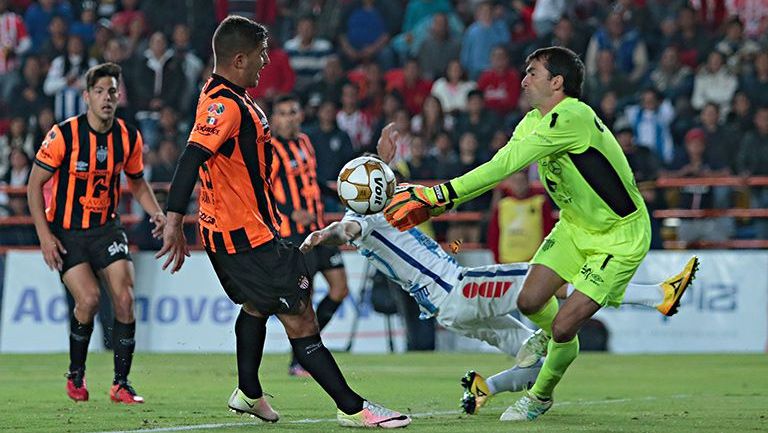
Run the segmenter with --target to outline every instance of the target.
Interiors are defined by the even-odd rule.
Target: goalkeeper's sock
[[[537,379],[530,391],[537,397],[541,399],[550,399],[554,389],[561,379],[566,370],[579,353],[579,344],[578,335],[571,340],[563,343],[558,343],[551,339],[548,345],[548,353]]]
[[[486,379],[486,384],[491,395],[494,395],[501,392],[516,392],[530,388],[535,382],[542,367],[541,361],[539,361],[531,367],[523,368],[515,367],[498,373]]]
[[[346,414],[353,415],[363,410],[364,399],[354,392],[348,385],[335,360],[330,352],[323,344],[319,334],[305,337],[289,339],[295,355],[302,367],[310,373],[312,377],[334,401],[339,409]]]
[[[316,311],[316,315],[318,322],[319,330],[323,330],[330,321],[338,308],[340,307],[341,303],[334,300],[328,294],[318,305]]]
[[[541,310],[535,313],[525,316],[527,317],[540,328],[544,330],[548,335],[552,336],[552,324],[559,309],[557,299],[553,295]]]
[[[238,387],[248,398],[255,399],[262,397],[263,391],[258,376],[258,371],[262,357],[264,344],[266,335],[266,328],[267,318],[256,317],[247,313],[241,309],[236,321],[235,327],[238,373]]]
[[[84,370],[87,356],[89,342],[94,328],[93,322],[86,324],[80,323],[76,318],[73,312],[70,316],[70,329],[69,344],[70,360],[69,371],[72,372]]]
[[[625,291],[624,298],[622,302],[624,304],[636,304],[654,307],[664,301],[664,288],[659,284],[637,284],[629,283]]]

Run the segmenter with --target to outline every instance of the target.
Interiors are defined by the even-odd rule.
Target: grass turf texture
[[[583,354],[578,357],[555,393],[555,406],[537,422],[520,424],[500,423],[497,418],[520,394],[505,393],[497,396],[476,416],[461,415],[458,408],[460,393],[459,379],[467,369],[475,369],[486,377],[512,364],[507,356],[491,354],[424,353],[399,355],[335,355],[350,384],[363,396],[395,409],[416,415],[407,431],[440,433],[513,431],[530,432],[747,432],[768,430],[768,360],[765,355],[707,355],[629,356]],[[137,354],[131,376],[136,388],[148,401],[143,405],[127,406],[110,403],[108,393],[112,372],[112,354],[89,354],[87,376],[91,401],[77,404],[66,398],[63,374],[68,363],[66,355],[0,355],[0,431],[61,432],[91,432],[137,430],[253,432],[257,431],[291,432],[320,432],[351,431],[336,425],[334,404],[312,380],[287,377],[287,355],[266,355],[260,372],[265,391],[275,396],[270,403],[282,414],[278,424],[266,424],[248,417],[239,417],[227,411],[226,401],[236,383],[234,355],[163,355]],[[206,424],[211,428],[192,428]]]

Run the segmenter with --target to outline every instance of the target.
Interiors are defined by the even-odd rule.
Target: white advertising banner
[[[151,253],[133,254],[136,269],[135,296],[137,327],[137,350],[153,352],[234,352],[235,344],[233,326],[240,308],[228,299],[221,287],[205,253],[195,252],[188,259],[181,271],[173,275],[160,271],[160,266]],[[46,267],[39,252],[31,251],[11,251],[6,256],[0,335],[0,353],[64,352],[68,350],[68,313],[62,285],[57,274]],[[390,350],[384,316],[372,310],[369,299],[360,300],[363,274],[368,268],[364,259],[355,253],[343,253],[349,280],[350,293],[324,331],[323,336],[326,346],[333,350],[343,350],[347,348],[354,325],[356,330],[352,352],[385,352]],[[268,324],[268,334],[265,346],[266,352],[286,352],[291,349],[282,326],[276,318],[271,318]],[[391,322],[395,351],[404,351],[405,342],[400,320],[393,316]],[[326,281],[319,274],[315,280],[314,302],[319,302],[328,292]],[[101,349],[100,331],[96,331],[91,341],[91,350]]]
[[[680,312],[672,318],[665,318],[653,309],[631,305],[602,311],[597,316],[609,330],[609,350],[619,353],[711,352],[764,352],[768,341],[768,252],[713,251],[700,253],[702,265],[694,285],[683,298]],[[151,253],[135,253],[136,285],[137,350],[153,352],[234,352],[234,322],[239,310],[224,294],[205,254],[196,251],[180,271],[173,275],[161,270]],[[68,313],[62,285],[57,274],[47,269],[38,251],[13,251],[6,255],[5,276],[0,323],[0,353],[64,352],[68,350]],[[372,310],[369,290],[362,292],[364,272],[370,271],[364,259],[354,252],[345,252],[343,256],[349,280],[350,294],[322,334],[327,347],[336,350],[346,350],[355,327],[352,352],[385,352],[389,350],[386,317]],[[640,283],[656,282],[679,271],[692,252],[661,252],[650,253],[634,278]],[[265,350],[269,352],[288,352],[289,344],[280,323],[273,317],[269,323]],[[477,267],[493,259],[487,251],[468,251],[460,255],[460,262]],[[395,315],[391,321],[395,351],[404,351],[404,331],[400,320]],[[319,274],[315,279],[315,304],[327,294],[327,283]],[[99,322],[91,342],[91,350],[101,349]],[[458,340],[440,346],[458,350],[467,349]]]
[[[12,353],[64,352],[69,350],[69,312],[65,296],[64,287],[59,278],[58,273],[52,272],[45,264],[39,251],[13,251],[6,254],[5,271],[0,328],[0,353]],[[96,321],[90,347],[94,350],[103,349],[101,325]]]
[[[609,331],[609,350],[618,353],[730,352],[764,352],[768,341],[768,252],[748,251],[698,251],[701,265],[694,284],[683,296],[678,314],[669,318],[662,316],[654,309],[637,306],[623,306],[619,309],[605,308],[595,316],[604,323]],[[655,251],[648,255],[633,280],[639,283],[650,283],[659,281],[679,271],[694,252],[687,251],[673,252]]]

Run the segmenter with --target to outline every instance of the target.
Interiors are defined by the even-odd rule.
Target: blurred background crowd
[[[461,0],[0,0],[0,185],[24,187],[36,150],[53,124],[83,112],[83,72],[96,63],[110,61],[123,66],[119,115],[138,126],[144,136],[146,175],[150,182],[169,182],[192,123],[197,94],[212,70],[211,36],[218,22],[230,13],[253,18],[270,28],[270,64],[262,73],[259,87],[247,90],[268,110],[274,96],[291,92],[300,95],[305,115],[303,128],[316,148],[319,181],[334,182],[342,164],[361,152],[372,150],[382,127],[392,121],[400,132],[394,165],[405,179],[416,181],[450,179],[483,163],[505,144],[528,109],[520,87],[526,56],[539,47],[561,44],[580,54],[586,65],[584,98],[615,134],[629,160],[650,210],[768,208],[768,187],[700,183],[675,189],[658,187],[658,179],[768,176],[768,0],[519,0],[497,1]],[[460,210],[477,212],[478,218],[434,223],[434,234],[441,240],[485,243],[500,261],[528,260],[557,216],[531,171],[512,176],[493,192],[464,206]],[[654,248],[662,248],[664,238],[686,242],[768,238],[768,219],[719,216],[715,211],[696,218],[654,219]],[[25,195],[0,192],[0,216],[26,216]],[[35,244],[34,229],[3,225],[0,244]],[[146,220],[132,227],[133,241],[141,247],[154,248]],[[327,189],[327,210],[342,211],[331,189]],[[137,212],[126,199],[123,213]]]

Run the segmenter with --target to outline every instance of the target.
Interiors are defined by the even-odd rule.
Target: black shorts
[[[312,249],[312,250],[305,254],[305,259],[311,275],[327,270],[332,269],[343,268],[344,266],[341,252],[339,248],[335,246],[329,246],[319,245]]]
[[[225,291],[231,300],[238,304],[248,303],[264,315],[281,314],[298,314],[309,304],[312,280],[303,255],[298,249],[288,242],[273,240],[248,251],[232,254],[224,252],[207,252],[216,273]]]
[[[78,264],[88,262],[94,271],[103,269],[121,259],[132,260],[129,252],[127,237],[120,221],[116,218],[101,226],[93,228],[78,230],[58,230],[52,228],[54,235],[58,237],[67,253],[62,255],[63,265],[60,275]]]

